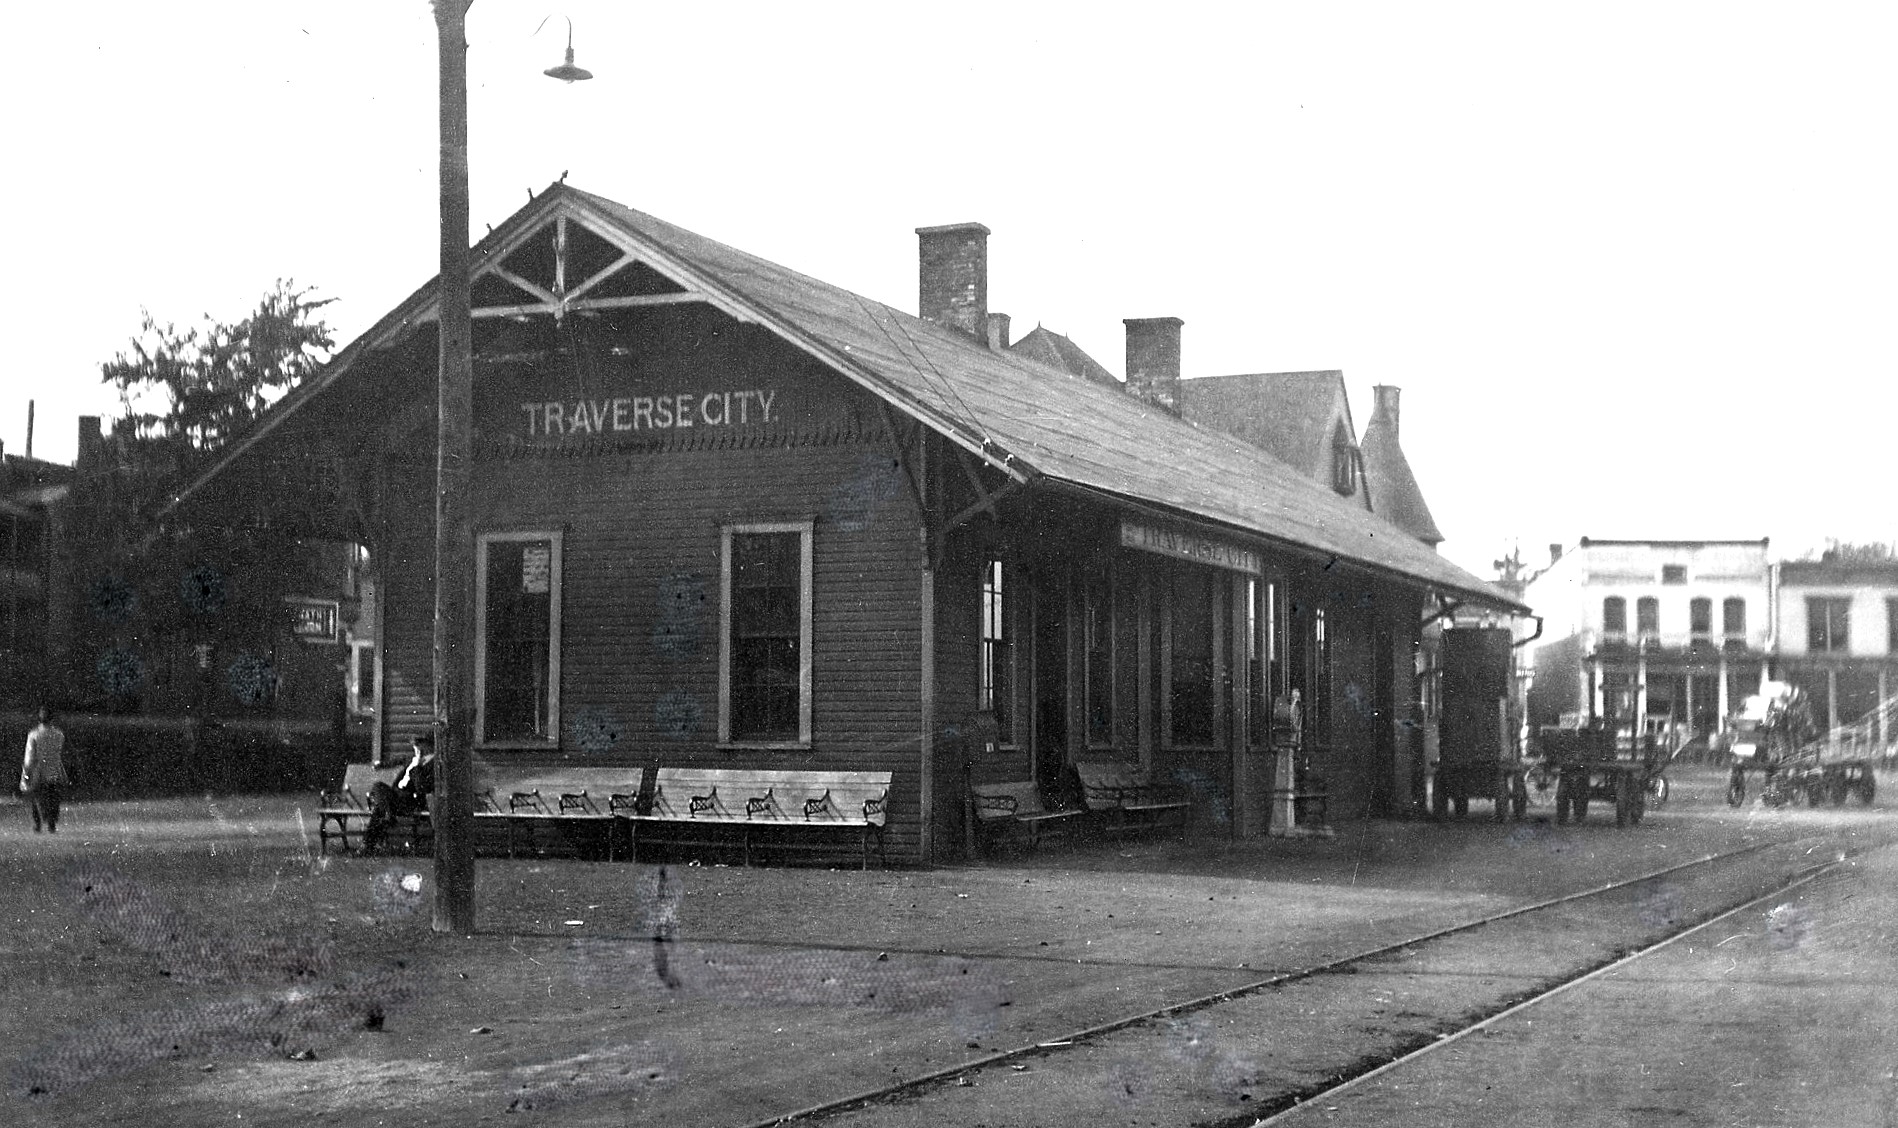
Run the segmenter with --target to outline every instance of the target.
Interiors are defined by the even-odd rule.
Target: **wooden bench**
[[[1175,791],[1155,782],[1138,763],[1116,760],[1077,763],[1076,770],[1081,782],[1083,801],[1088,810],[1100,816],[1108,829],[1118,837],[1134,830],[1169,828],[1184,830],[1190,815],[1191,803]]]
[[[884,833],[892,772],[728,769],[662,767],[655,770],[651,792],[640,809],[631,815],[637,843],[740,849],[745,865],[751,862],[753,851],[835,851],[837,839],[856,839],[862,868],[867,869],[871,838],[875,836],[879,861],[886,864]]]
[[[1083,810],[1050,810],[1044,802],[1040,789],[1033,780],[971,784],[971,809],[978,840],[990,842],[1010,832],[1018,833],[1032,847],[1038,847],[1043,836],[1055,836],[1070,832]]]
[[[368,763],[347,764],[341,788],[334,791],[324,790],[319,793],[318,807],[319,829],[319,852],[326,855],[328,842],[333,838],[339,841],[341,849],[347,852],[351,833],[360,836],[370,817],[370,792],[376,783],[387,783],[392,787],[406,763],[379,767]],[[409,850],[415,850],[419,841],[429,835],[431,826],[427,809],[396,817],[389,828],[392,836],[400,831]]]
[[[539,832],[549,830],[582,857],[592,852],[597,841],[603,841],[607,860],[615,860],[619,842],[631,839],[631,822],[641,788],[642,768],[553,768],[510,775],[494,772],[477,790],[475,809],[476,824],[501,824],[507,856],[514,857],[522,839],[529,853],[538,849]]]

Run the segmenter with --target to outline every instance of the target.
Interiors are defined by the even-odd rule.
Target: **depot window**
[[[795,746],[808,745],[811,735],[812,526],[810,522],[727,526],[722,531],[719,737],[721,742]]]
[[[477,538],[476,605],[476,739],[479,744],[501,747],[537,747],[557,743],[560,671],[562,536],[558,531],[486,533]]]
[[[1016,587],[1013,575],[1001,559],[990,557],[984,561],[982,573],[978,708],[993,714],[998,744],[1013,745],[1013,704],[1014,670],[1012,604]]]

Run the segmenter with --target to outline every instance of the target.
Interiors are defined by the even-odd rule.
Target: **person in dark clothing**
[[[38,715],[39,724],[27,736],[19,789],[30,807],[35,832],[40,832],[44,823],[45,832],[56,833],[60,815],[62,790],[69,782],[63,759],[65,740],[63,731],[53,723],[52,709],[42,706]]]
[[[433,737],[427,733],[413,738],[411,759],[392,784],[379,782],[372,787],[369,795],[370,815],[363,837],[364,853],[374,853],[384,844],[390,824],[396,819],[409,816],[425,810],[435,782]]]

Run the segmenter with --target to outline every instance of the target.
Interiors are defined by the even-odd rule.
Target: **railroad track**
[[[1842,856],[1786,874],[1774,868],[1768,890],[1746,862],[1787,844],[1780,840],[1707,855],[1632,877],[1509,909],[1316,964],[1269,974],[1244,984],[977,1057],[760,1121],[746,1128],[874,1118],[880,1109],[955,1097],[986,1076],[1003,1077],[1034,1063],[1040,1073],[1056,1072],[1079,1051],[1101,1051],[1112,1041],[1192,1016],[1342,976],[1370,973],[1387,978],[1440,973],[1406,970],[1406,964],[1455,958],[1456,949],[1532,942],[1537,935],[1557,934],[1572,952],[1570,965],[1531,973],[1533,982],[1447,1012],[1408,1015],[1411,1030],[1393,1029],[1387,1045],[1339,1063],[1336,1071],[1302,1083],[1267,1082],[1254,1086],[1244,1106],[1195,1124],[1231,1128],[1266,1125],[1297,1108],[1455,1041],[1495,1021],[1765,900],[1836,865]],[[1621,904],[1642,887],[1666,892],[1665,904],[1628,914],[1602,911],[1601,906]],[[1591,919],[1603,925],[1584,937]]]

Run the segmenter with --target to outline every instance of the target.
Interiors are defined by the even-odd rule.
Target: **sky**
[[[1455,562],[1483,576],[1513,547],[1535,567],[1555,544],[1590,538],[1772,538],[1774,556],[1794,557],[1836,540],[1898,540],[1898,461],[1887,438],[1898,415],[1898,169],[1892,117],[1898,106],[1898,5],[1880,3],[1272,3],[1123,6],[1062,2],[641,4],[571,0],[562,9],[480,0],[468,17],[472,218],[477,237],[557,178],[904,310],[916,310],[916,227],[974,220],[990,227],[990,308],[1067,335],[1117,375],[1124,370],[1123,317],[1181,317],[1185,376],[1341,368],[1361,433],[1379,383],[1402,388],[1402,442]],[[14,333],[0,376],[0,443],[22,454],[33,402],[35,456],[70,462],[79,415],[120,412],[98,366],[126,348],[147,309],[162,323],[240,320],[279,277],[316,289],[340,346],[433,276],[438,254],[436,28],[425,0],[327,0],[322,4],[106,1],[83,6],[32,5],[14,13],[0,51],[2,201],[17,225],[0,288]],[[569,28],[590,82],[563,85],[540,74],[560,61]]]

